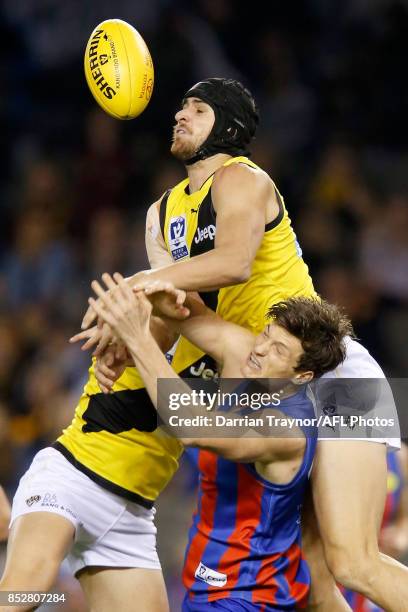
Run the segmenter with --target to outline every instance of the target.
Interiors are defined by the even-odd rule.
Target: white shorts
[[[52,448],[45,448],[35,456],[29,469],[21,479],[13,500],[10,526],[21,515],[40,511],[58,514],[69,520],[75,526],[75,539],[67,559],[74,574],[86,566],[127,567],[161,569],[156,549],[156,528],[154,522],[155,509],[147,509],[134,502],[129,501],[102,488],[68,462],[60,452]]]
[[[360,379],[367,382],[367,397],[372,398],[370,404],[366,406],[360,415],[364,425],[359,425],[351,429],[347,427],[329,428],[325,427],[319,428],[319,439],[330,440],[346,440],[384,443],[392,450],[401,449],[401,440],[398,416],[391,388],[380,366],[365,348],[358,342],[348,337],[346,341],[346,359],[336,369],[323,375],[316,383],[318,389],[326,383],[330,385],[335,382],[341,385],[340,379],[346,379],[350,381],[349,388],[351,394],[358,391],[358,381],[353,385],[353,379]],[[380,420],[385,419],[394,425],[383,427],[379,426],[373,427],[365,424],[374,422],[377,416]],[[378,381],[377,392],[370,395],[369,383],[371,379],[375,385]],[[317,401],[316,412],[317,417],[323,415]],[[344,380],[345,386],[349,384]],[[351,399],[350,404],[354,403]]]

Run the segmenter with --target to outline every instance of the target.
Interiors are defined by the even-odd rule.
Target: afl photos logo
[[[182,258],[189,256],[189,253],[186,241],[186,221],[185,214],[177,217],[172,217],[170,220],[168,236],[170,250],[174,261],[176,261]]]

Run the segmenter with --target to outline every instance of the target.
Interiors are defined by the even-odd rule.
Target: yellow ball
[[[154,72],[153,63],[147,46],[143,39],[136,29],[126,22],[119,19],[110,19],[99,24],[92,33],[87,44],[84,59],[85,74],[88,85],[95,99],[102,109],[115,118],[124,120],[136,118],[146,107],[152,94],[154,82]]]

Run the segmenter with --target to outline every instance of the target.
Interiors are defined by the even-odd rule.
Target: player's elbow
[[[235,260],[228,270],[229,280],[232,285],[243,283],[249,280],[251,274],[252,266],[252,262],[245,260]]]
[[[251,268],[250,266],[246,266],[241,268],[236,275],[234,284],[238,284],[247,282],[249,279],[251,275]]]
[[[222,286],[226,286],[238,284],[245,282],[251,277],[253,258],[250,253],[243,245],[238,248],[236,244],[232,246],[228,245],[217,247],[214,251],[214,258],[217,254],[217,265],[219,269],[223,271]]]

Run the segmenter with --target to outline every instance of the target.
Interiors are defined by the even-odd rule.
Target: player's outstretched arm
[[[219,170],[220,175],[214,181],[212,192],[214,207],[217,213],[217,225],[214,250],[168,266],[169,253],[164,251],[165,244],[156,220],[158,202],[149,209],[151,222],[146,232],[146,245],[152,265],[159,266],[159,269],[142,271],[127,279],[131,285],[139,284],[144,280],[165,280],[186,291],[211,291],[219,288],[244,282],[249,278],[255,256],[263,237],[266,219],[266,200],[271,197],[272,183],[265,173],[239,164],[235,164]],[[96,316],[89,308],[82,322],[82,329],[88,328]]]
[[[263,237],[265,227],[266,203],[271,191],[271,181],[264,173],[242,165],[237,164],[220,169],[220,174],[214,182],[212,190],[213,203],[217,214],[215,248],[208,252],[154,271],[149,271],[150,278],[169,281],[179,288],[188,291],[209,291],[247,281],[251,273],[252,264]],[[130,279],[131,283],[140,281],[142,275],[138,274]]]
[[[182,438],[181,442],[186,446],[194,447],[213,452],[231,461],[243,463],[249,463],[268,464],[275,461],[281,461],[292,459],[298,455],[302,457],[305,446],[305,440],[300,431],[297,436],[294,431],[288,431],[288,437],[269,437],[258,434],[252,429],[248,429],[244,435],[238,433],[236,437],[220,438],[214,436],[213,438]],[[281,431],[280,436],[283,435]]]

